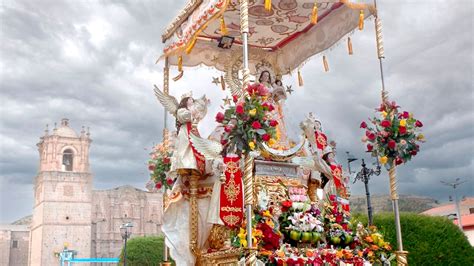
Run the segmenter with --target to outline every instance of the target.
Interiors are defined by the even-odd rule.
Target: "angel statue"
[[[159,101],[165,108],[170,113],[176,118],[177,135],[175,140],[169,175],[177,177],[173,187],[168,193],[168,205],[164,210],[162,230],[166,238],[166,245],[170,248],[170,252],[177,265],[195,265],[195,257],[190,246],[190,211],[191,205],[189,201],[190,190],[185,173],[193,171],[206,178],[198,181],[199,196],[197,200],[198,216],[197,222],[198,230],[197,249],[206,249],[206,241],[213,224],[220,222],[215,214],[215,199],[211,198],[214,185],[219,182],[220,172],[218,160],[213,161],[207,160],[196,150],[190,139],[190,135],[200,136],[196,126],[204,117],[207,112],[208,101],[204,96],[198,99],[193,99],[190,93],[183,95],[179,103],[173,96],[166,95],[155,86],[155,94]]]
[[[323,189],[325,184],[323,181],[327,177],[332,177],[331,168],[327,161],[323,159],[323,149],[320,149],[321,145],[318,145],[318,137],[321,133],[321,123],[315,119],[311,112],[304,121],[300,123],[300,127],[303,131],[304,135],[307,140],[305,148],[306,157],[297,157],[293,158],[293,162],[301,165],[303,172],[303,177],[307,179],[308,195],[311,201],[317,201],[316,196],[316,192],[319,188]]]

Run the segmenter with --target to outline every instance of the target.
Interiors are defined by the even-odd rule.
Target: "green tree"
[[[460,231],[458,227],[445,217],[435,217],[410,213],[402,213],[400,218],[402,230],[402,237],[404,250],[408,251],[408,265],[474,265],[474,249],[468,241],[466,236]],[[395,226],[393,214],[389,213],[374,215],[374,223],[384,235],[386,241],[390,242],[395,251],[397,246]],[[357,214],[352,217],[366,224],[367,222],[367,216],[361,214]]]
[[[136,237],[131,239],[127,241],[127,266],[159,266],[163,260],[164,238],[161,236],[149,236],[147,237]],[[123,265],[123,248],[120,257],[120,261],[119,265]]]

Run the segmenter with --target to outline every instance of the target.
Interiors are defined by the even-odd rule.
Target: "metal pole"
[[[126,251],[127,245],[127,240],[128,236],[127,235],[127,231],[125,234],[124,252],[124,266],[126,266],[127,255]]]
[[[453,184],[453,188],[454,192],[455,200],[456,213],[458,220],[458,227],[459,227],[462,232],[463,230],[461,215],[459,203],[456,189],[457,185],[458,184]]]

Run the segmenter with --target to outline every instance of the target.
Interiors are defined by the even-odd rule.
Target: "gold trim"
[[[172,22],[168,26],[165,30],[165,31],[162,35],[162,41],[163,43],[173,35],[178,27],[190,16],[203,1],[204,0],[190,0],[190,1]]]

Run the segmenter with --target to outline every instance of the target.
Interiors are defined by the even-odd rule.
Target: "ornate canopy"
[[[251,0],[249,4],[249,36],[248,40],[250,71],[255,75],[255,64],[264,59],[272,65],[278,74],[285,74],[295,69],[307,59],[329,48],[359,25],[359,18],[362,10],[364,18],[371,16],[375,12],[372,5],[360,3],[351,3],[347,0],[305,0],[273,0],[271,10],[266,10],[264,6],[264,0]],[[162,58],[168,56],[170,65],[178,65],[178,56],[182,56],[182,66],[193,66],[204,64],[224,71],[241,58],[242,50],[240,28],[239,0],[191,0],[167,28],[162,36],[165,45]],[[232,48],[228,49],[218,48],[218,42],[222,35],[221,24],[225,23],[226,35],[235,38]],[[310,23],[315,1],[317,5],[318,22],[314,24]]]

